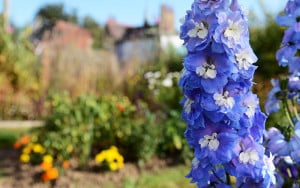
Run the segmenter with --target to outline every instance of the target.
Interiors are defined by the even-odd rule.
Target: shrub
[[[42,144],[46,149],[47,153],[51,154],[57,160],[61,163],[65,160],[72,158],[78,159],[81,167],[85,167],[92,154],[100,150],[105,149],[109,146],[114,145],[120,148],[120,152],[125,154],[125,160],[128,156],[128,160],[145,160],[152,156],[155,152],[157,143],[152,139],[156,137],[156,129],[154,123],[154,117],[149,111],[147,107],[144,103],[140,102],[135,105],[132,104],[127,97],[107,96],[103,96],[98,98],[90,96],[82,96],[73,100],[67,95],[61,95],[53,96],[50,103],[52,110],[51,115],[47,118],[45,126],[41,128],[37,131],[38,138],[38,142]]]

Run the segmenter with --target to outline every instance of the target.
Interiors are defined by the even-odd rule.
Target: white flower
[[[257,100],[254,99],[256,98],[249,98],[245,100],[243,104],[247,107],[247,109],[245,113],[249,118],[252,118],[254,116],[255,112],[255,110],[258,104],[259,104]]]
[[[147,79],[149,79],[153,77],[153,73],[152,72],[148,72],[144,74],[144,78]]]
[[[196,68],[196,73],[197,75],[202,77],[206,79],[208,78],[213,79],[216,77],[217,73],[215,65],[206,63],[203,63],[205,64]]]
[[[195,169],[199,167],[200,161],[195,157],[194,159],[193,157],[192,164],[192,168]]]
[[[217,150],[219,146],[219,142],[217,138],[215,137],[217,137],[217,133],[213,133],[210,137],[210,135],[205,135],[204,138],[203,138],[199,140],[199,145],[200,143],[201,148],[207,147],[208,145],[209,150],[215,151]]]
[[[153,75],[154,78],[160,78],[161,77],[161,73],[158,71],[156,72],[154,72]]]
[[[194,101],[188,98],[187,98],[185,102],[183,107],[186,114],[187,112],[189,114],[191,111],[191,106],[194,102]]]
[[[284,158],[283,156],[284,161],[288,164],[294,164],[294,163],[293,159],[289,156],[285,156]]]
[[[256,161],[260,160],[259,159],[258,153],[257,151],[252,149],[248,149],[248,150],[241,152],[239,156],[239,161],[244,164],[250,163],[250,164],[254,165]]]
[[[241,23],[239,22],[233,22],[232,20],[228,20],[229,24],[229,25],[226,29],[224,33],[224,36],[229,39],[234,39],[232,40],[236,41],[240,40],[241,35],[244,29],[238,25]]]
[[[166,87],[172,87],[173,85],[173,83],[172,78],[168,77],[166,78],[162,81],[162,85]]]
[[[263,176],[264,178],[266,174],[269,174],[272,184],[274,185],[276,184],[276,180],[275,173],[276,168],[273,161],[274,159],[274,157],[271,153],[269,158],[265,154],[263,158],[264,163],[263,172]]]
[[[224,107],[230,109],[234,106],[235,103],[234,98],[229,96],[229,92],[227,91],[226,90],[223,94],[217,93],[214,94],[213,97],[215,101],[215,103],[216,105]]]
[[[189,30],[187,34],[189,37],[193,37],[193,38],[197,37],[201,39],[207,38],[206,37],[208,34],[208,29],[203,22],[200,22],[200,24],[196,23],[195,22],[195,27],[193,29]]]
[[[249,50],[245,49],[243,51],[242,49],[239,53],[235,54],[236,59],[237,63],[239,69],[243,69],[248,70],[251,65],[256,62],[255,56],[253,56],[253,55]]]

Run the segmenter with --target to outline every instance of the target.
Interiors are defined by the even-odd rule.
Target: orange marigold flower
[[[51,168],[47,170],[47,172],[46,170],[44,174],[42,174],[42,177],[41,177],[44,182],[53,180],[57,179],[57,178],[59,175],[58,169],[56,168]]]
[[[70,166],[70,164],[68,160],[64,161],[63,160],[62,166],[64,169],[68,169]]]
[[[30,137],[28,136],[23,136],[20,140],[21,144],[24,145],[28,144],[30,141]]]
[[[124,112],[125,110],[124,106],[120,103],[118,103],[117,102],[116,107],[120,112]]]
[[[15,142],[13,147],[16,149],[19,149],[21,147],[21,143],[19,142]]]
[[[48,171],[47,170],[52,168],[52,162],[45,162],[45,161],[41,163],[40,166],[44,171]]]

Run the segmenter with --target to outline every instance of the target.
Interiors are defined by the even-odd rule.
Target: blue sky
[[[104,24],[109,17],[112,17],[123,23],[130,25],[141,25],[143,22],[146,14],[150,21],[154,22],[159,17],[160,5],[164,3],[170,5],[174,9],[176,25],[177,29],[179,26],[178,20],[185,15],[185,11],[189,8],[193,0],[27,0],[10,0],[10,19],[16,26],[23,26],[27,24],[31,24],[35,15],[39,9],[41,7],[47,4],[63,3],[67,11],[72,12],[72,10],[76,10],[79,17],[83,17],[87,15],[91,16],[97,20],[100,24]],[[276,13],[281,10],[286,2],[286,0],[262,0],[270,12]],[[258,3],[259,0],[239,0],[243,7],[251,11],[260,12],[261,9]],[[3,11],[3,3],[0,3],[0,10]]]

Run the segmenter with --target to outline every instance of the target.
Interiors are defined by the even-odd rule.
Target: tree
[[[276,24],[272,15],[266,13],[266,17],[265,26],[255,27],[251,29],[251,43],[256,54],[257,54],[258,58],[257,64],[258,66],[257,74],[261,76],[264,80],[268,80],[273,76],[285,72],[285,68],[279,67],[275,57],[276,52],[280,46],[281,42],[281,39],[283,35],[283,28],[282,28]]]
[[[93,42],[93,47],[96,48],[102,48],[103,46],[104,33],[104,29],[91,17],[90,16],[86,16],[83,21],[83,25],[82,26],[90,31],[92,35],[94,41]]]
[[[44,22],[50,23],[54,23],[58,20],[63,20],[77,24],[78,22],[78,18],[76,10],[73,10],[72,14],[65,12],[63,4],[55,4],[53,5],[47,5],[41,8],[36,15],[36,18],[40,18]]]

